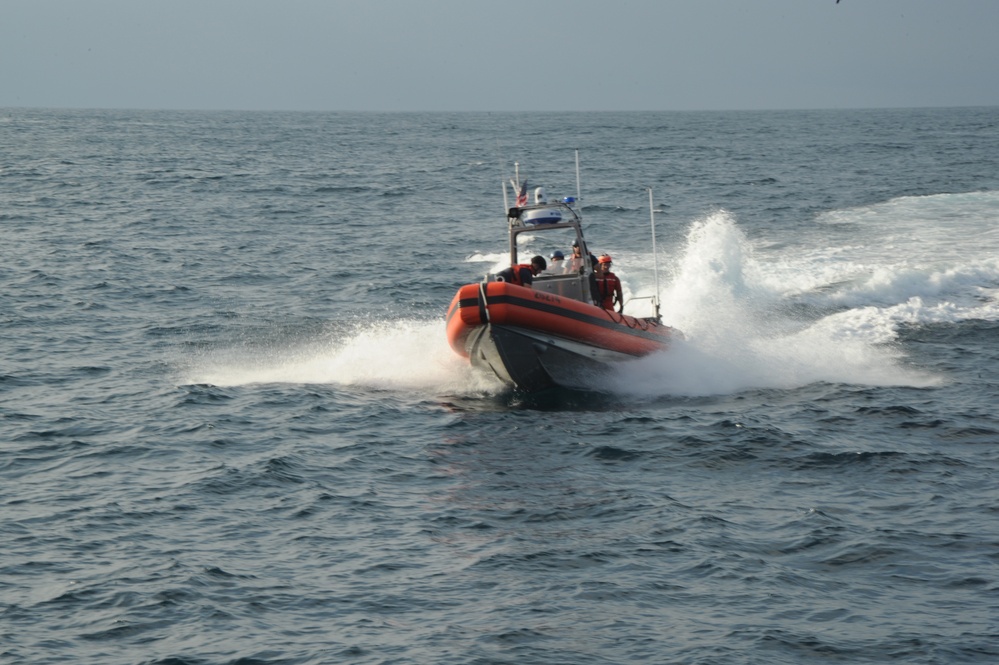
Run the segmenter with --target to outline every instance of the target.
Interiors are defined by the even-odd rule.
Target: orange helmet
[[[605,255],[601,255],[598,259],[598,263],[603,264],[605,263],[608,264],[612,263],[612,259],[610,255],[604,254]]]

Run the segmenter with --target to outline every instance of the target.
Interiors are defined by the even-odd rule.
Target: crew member
[[[533,282],[533,277],[544,271],[547,267],[547,263],[542,256],[538,255],[532,258],[530,263],[526,264],[518,264],[497,273],[497,276],[508,282],[519,285],[530,287]]]
[[[598,258],[598,271],[596,275],[596,284],[602,308],[613,311],[616,304],[618,313],[623,313],[623,298],[622,287],[619,279],[610,269],[612,265],[612,258],[605,253]]]
[[[559,250],[555,250],[550,255],[550,265],[547,271],[552,274],[562,274],[563,270],[564,253]]]
[[[581,269],[585,266],[585,260],[582,248],[578,239],[575,239],[572,244],[572,255],[566,260],[564,269],[566,274],[574,274],[579,273]],[[592,255],[591,257],[591,264],[592,262]]]

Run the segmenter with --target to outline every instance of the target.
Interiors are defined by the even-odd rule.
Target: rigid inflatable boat
[[[508,209],[510,264],[518,265],[518,235],[530,232],[534,243],[552,241],[554,247],[576,245],[584,250],[574,263],[569,259],[565,268],[551,267],[534,276],[530,286],[514,284],[498,275],[487,275],[484,282],[460,286],[445,315],[448,342],[455,352],[469,359],[472,365],[495,374],[502,381],[524,391],[537,391],[556,386],[588,390],[613,364],[667,349],[676,331],[661,322],[657,296],[653,296],[656,315],[648,318],[634,317],[602,308],[595,287],[594,264],[583,237],[581,216],[575,205],[578,197],[549,202],[539,187],[533,204],[526,204],[526,182],[520,186],[516,206]]]

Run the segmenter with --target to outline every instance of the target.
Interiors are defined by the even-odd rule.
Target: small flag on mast
[[[522,185],[519,191],[516,202],[517,207],[526,206],[528,201],[527,188],[527,180],[525,180]],[[517,186],[514,186],[515,191]]]

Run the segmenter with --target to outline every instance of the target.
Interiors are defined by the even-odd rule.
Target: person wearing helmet
[[[613,311],[616,304],[618,313],[623,313],[623,296],[621,283],[617,276],[611,271],[612,259],[609,255],[605,254],[599,257],[597,265],[596,284],[600,298],[601,306],[605,309]]]
[[[564,254],[559,250],[555,250],[550,254],[549,261],[549,266],[546,272],[553,274],[562,274],[564,262]]]
[[[564,269],[565,273],[570,274],[578,273],[586,264],[584,256],[585,246],[581,245],[580,241],[577,239],[572,242],[572,255],[566,260]],[[591,254],[589,254],[590,263],[596,271],[596,258]]]
[[[498,281],[505,281],[522,286],[531,287],[533,281],[533,277],[544,271],[547,267],[547,263],[543,257],[539,255],[532,257],[530,264],[518,264],[497,273]]]

